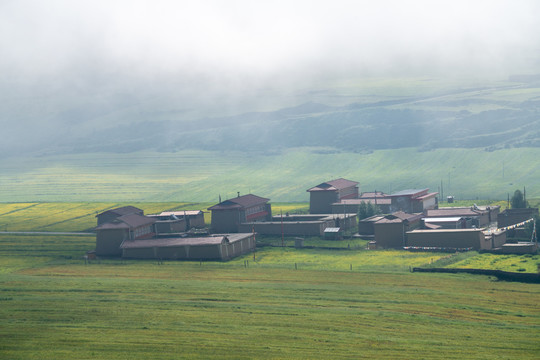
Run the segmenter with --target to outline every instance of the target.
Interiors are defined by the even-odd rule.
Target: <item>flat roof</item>
[[[506,243],[501,246],[505,247],[528,247],[533,246],[537,243],[531,242],[520,242],[516,243]]]
[[[406,232],[409,233],[442,233],[457,232],[455,233],[462,232],[483,232],[483,229],[476,228],[478,229],[444,229],[424,230],[419,229]]]
[[[178,217],[179,216],[185,216],[183,215],[192,216],[198,215],[204,212],[201,210],[186,210],[184,211],[168,211],[162,212],[158,215],[163,216],[167,216],[174,215]]]
[[[332,205],[358,205],[362,203],[362,202],[366,203],[377,204],[386,205],[390,205],[391,203],[391,198],[377,197],[379,198],[374,199],[374,198],[342,199],[341,201],[337,203],[333,203]]]
[[[461,220],[463,218],[461,217],[436,217],[434,218],[423,218],[424,222],[456,222]]]
[[[408,189],[396,192],[388,196],[393,196],[391,197],[398,196],[411,196],[419,194],[423,192],[425,192],[429,191],[429,188],[426,188],[422,189]]]

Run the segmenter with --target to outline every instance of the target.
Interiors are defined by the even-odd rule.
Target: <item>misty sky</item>
[[[221,73],[267,75],[291,72],[319,72],[341,67],[365,72],[378,71],[419,71],[426,68],[459,69],[473,68],[494,71],[517,71],[511,68],[539,66],[540,36],[540,3],[536,1],[331,1],[161,1],[157,0],[97,1],[49,0],[45,1],[1,0],[0,5],[0,45],[2,70],[17,75],[36,76],[83,70],[88,67],[107,72],[130,70],[143,74],[184,72],[217,76]]]
[[[98,96],[115,98],[128,93],[132,99],[148,99],[161,91],[174,93],[186,103],[203,94],[241,97],[266,86],[276,89],[305,88],[320,80],[329,81],[335,78],[371,76],[481,76],[506,78],[509,74],[540,73],[540,0],[483,1],[233,1],[94,0],[90,1],[60,0],[0,0],[0,70],[1,122],[16,136],[31,123],[40,129],[38,136],[48,132],[39,122],[48,120],[53,133],[55,124],[73,120],[55,117],[55,109],[105,101]]]

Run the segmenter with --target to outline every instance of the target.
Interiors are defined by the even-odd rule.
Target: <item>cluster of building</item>
[[[343,178],[322,183],[307,190],[310,195],[309,214],[288,214],[272,215],[270,199],[250,194],[228,199],[208,208],[211,212],[211,225],[209,231],[205,225],[203,211],[172,211],[146,216],[142,210],[132,206],[108,210],[97,215],[96,256],[121,256],[127,258],[184,259],[207,259],[226,260],[253,251],[256,245],[255,235],[308,236],[319,236],[332,239],[340,238],[344,231],[358,232],[359,236],[372,239],[369,248],[386,248],[476,250],[488,250],[499,249],[510,252],[525,252],[536,251],[536,244],[507,245],[506,227],[526,221],[538,214],[538,209],[506,210],[499,214],[499,206],[463,208],[438,208],[438,193],[423,189],[404,190],[391,194],[376,192],[359,193],[358,183]],[[357,221],[357,214],[362,203],[372,203],[385,215],[377,215]]]

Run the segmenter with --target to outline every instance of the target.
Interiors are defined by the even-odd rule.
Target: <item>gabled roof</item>
[[[192,246],[217,245],[227,243],[233,243],[254,235],[251,233],[237,233],[235,234],[224,234],[211,236],[201,237],[168,238],[159,238],[140,240],[125,241],[119,246],[123,249],[143,248],[164,247]]]
[[[377,199],[386,197],[388,195],[384,193],[378,191],[376,192],[364,192],[360,194],[358,198],[361,199],[366,199],[377,198]]]
[[[258,205],[266,204],[270,199],[257,196],[252,194],[249,194],[226,200],[207,209],[210,210],[222,210],[238,208],[245,209]]]
[[[94,229],[97,230],[112,229],[132,229],[147,225],[150,225],[156,222],[156,218],[135,214],[127,214],[119,217],[109,222],[102,224]]]
[[[435,197],[437,194],[438,196],[438,192],[434,192],[430,193],[416,197],[415,200],[424,201],[422,200],[427,200],[427,199]]]
[[[107,213],[111,213],[119,216],[143,212],[143,210],[135,207],[133,206],[123,206],[125,207],[121,207],[105,211],[95,216],[100,216]]]
[[[338,178],[340,179],[337,179],[322,183],[318,185],[307,190],[308,192],[315,191],[334,191],[344,189],[350,187],[357,186],[359,182],[356,182],[348,180],[342,178]]]
[[[412,222],[420,220],[423,216],[423,214],[412,214],[406,213],[402,211],[398,211],[388,215],[386,215],[375,223],[395,223],[395,222],[399,223],[405,221]]]

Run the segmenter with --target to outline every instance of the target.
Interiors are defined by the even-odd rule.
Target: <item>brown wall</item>
[[[473,230],[469,229],[463,230],[452,230],[416,230],[407,233],[407,246],[420,247],[431,247],[454,248],[472,248],[476,250],[487,250],[491,249],[491,237],[486,238],[481,230]]]
[[[186,223],[184,219],[180,219],[178,220],[171,220],[159,221],[155,223],[156,232],[159,234],[164,233],[177,233],[186,231]]]
[[[123,249],[123,257],[127,258],[150,259],[192,260],[227,260],[253,251],[256,245],[253,235],[232,243],[227,243],[207,245],[192,245],[164,247],[158,247],[131,249]]]
[[[289,236],[322,236],[325,228],[334,226],[332,221],[322,222],[324,221],[318,221],[314,222],[283,222],[283,234]],[[253,227],[256,233],[263,235],[282,235],[282,227],[281,222],[256,222],[254,223],[246,223],[239,225],[239,232],[252,232]]]
[[[361,221],[361,219],[358,223],[358,231],[360,235],[374,235],[374,222],[372,221]]]
[[[227,260],[253,251],[256,246],[255,240],[253,236],[248,236],[250,237],[231,243],[221,245],[221,255],[223,260]]]
[[[238,232],[238,226],[241,221],[241,215],[239,209],[235,209],[231,210],[212,210],[211,228],[212,232],[217,233],[221,233]]]
[[[516,224],[527,220],[533,217],[538,214],[538,208],[528,208],[526,209],[508,209],[501,213],[497,215],[497,220],[498,224],[496,225],[500,228]]]
[[[128,231],[123,229],[107,229],[105,230],[98,230],[96,236],[96,255],[101,256],[118,256],[122,255],[122,250],[119,248],[122,242],[129,237]]]
[[[502,245],[506,243],[507,237],[507,232],[505,231],[503,231],[499,233],[494,233],[490,235],[486,236],[486,238],[489,238],[490,236],[492,243],[492,248],[497,248],[502,246]]]
[[[338,201],[338,195],[337,191],[311,191],[310,194],[310,214],[328,214],[332,213],[332,204]]]
[[[337,226],[335,220],[331,218],[318,220],[308,220],[304,217],[291,215],[286,217],[284,215],[283,228],[279,216],[275,216],[272,222],[253,222],[240,224],[238,228],[240,233],[251,233],[254,229],[256,233],[263,235],[281,235],[283,230],[283,234],[289,236],[323,236],[325,228]],[[352,215],[339,220],[339,226],[344,230],[356,227],[356,217],[353,213]]]
[[[189,216],[189,222],[190,228],[203,228],[207,225],[205,225],[204,217],[204,213],[201,213],[201,214],[194,216]]]
[[[358,192],[358,187],[356,186],[353,186],[338,190],[338,201],[342,199],[353,199],[358,198],[359,193]]]
[[[405,232],[406,230],[403,222],[398,222],[394,223],[374,223],[374,230],[375,240],[377,244],[377,248],[401,248],[406,245],[405,238]]]

